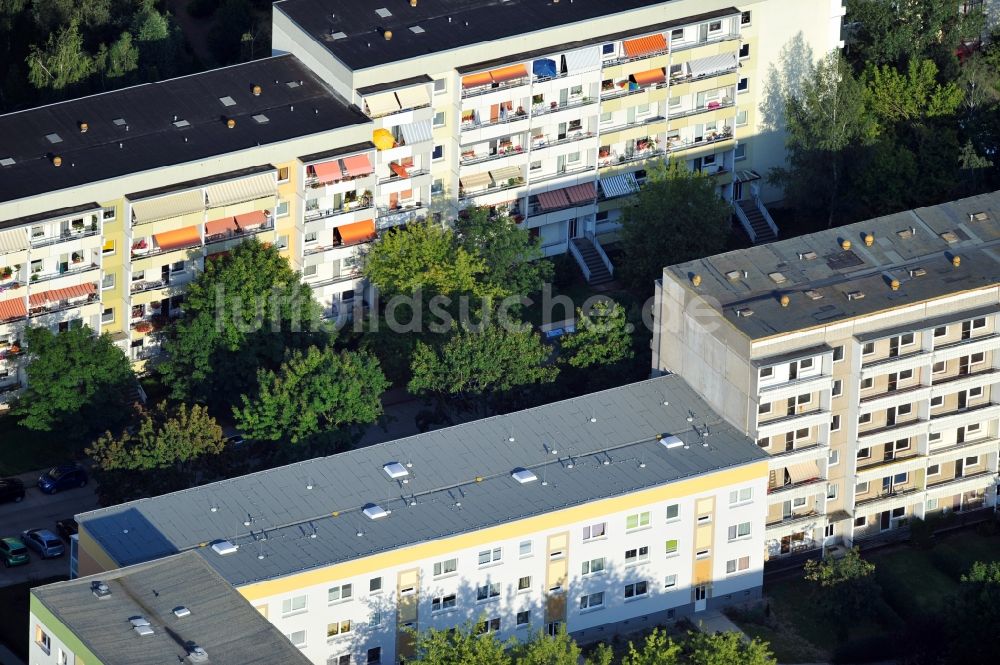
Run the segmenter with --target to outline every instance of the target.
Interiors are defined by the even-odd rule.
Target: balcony
[[[980,423],[1000,417],[1000,405],[989,403],[959,410],[955,410],[931,416],[931,432],[941,432],[969,424]]]
[[[532,184],[537,184],[561,178],[587,173],[594,170],[594,165],[590,165],[572,169],[565,168],[558,172],[531,176]]]
[[[878,481],[885,477],[924,469],[926,465],[926,458],[920,455],[912,454],[908,456],[879,460],[874,463],[858,467],[856,471],[856,482],[861,483],[865,482]]]
[[[580,108],[594,104],[600,101],[596,98],[585,96],[574,99],[570,99],[565,103],[551,102],[547,105],[541,104],[532,107],[531,116],[533,118],[547,115],[569,109]]]
[[[582,140],[597,137],[596,133],[587,131],[577,131],[570,135],[552,140],[548,140],[548,138],[543,136],[539,142],[537,137],[533,137],[532,152],[537,151],[556,146],[571,143]]]
[[[416,169],[406,167],[395,163],[391,163],[389,168],[394,172],[390,176],[378,179],[378,184],[381,185],[389,184],[426,175],[431,172],[427,169]],[[394,169],[393,165],[399,168]]]
[[[92,303],[97,303],[100,299],[98,293],[92,293],[84,297],[62,300],[42,305],[32,305],[29,313],[29,317],[34,318],[65,311],[80,308]]]
[[[857,517],[870,515],[887,510],[912,504],[923,502],[922,490],[914,487],[902,490],[895,490],[879,494],[856,502],[854,514]]]
[[[222,242],[235,239],[239,239],[274,230],[274,217],[268,216],[265,222],[259,225],[242,227],[227,230],[227,231],[206,235],[205,240],[206,245]]]
[[[51,273],[45,273],[37,272],[32,274],[30,281],[33,285],[65,277],[87,273],[99,268],[98,264],[90,263],[84,265],[83,261],[75,263],[69,265],[73,266],[64,270]]]
[[[944,361],[982,351],[1000,350],[1000,334],[992,333],[976,336],[972,336],[968,338],[937,347],[933,351],[933,362]]]
[[[460,163],[461,166],[467,166],[497,160],[512,156],[524,154],[522,146],[518,145],[507,145],[509,146],[498,147],[495,152],[484,154],[478,154],[474,151],[467,151],[461,156]]]
[[[941,498],[980,489],[986,489],[995,486],[997,474],[993,471],[987,470],[927,486],[927,498]]]
[[[757,386],[758,395],[762,397],[764,402],[773,402],[807,393],[812,393],[832,389],[832,378],[830,374],[819,374],[814,376],[793,379],[769,385]]]
[[[864,446],[871,446],[883,441],[907,438],[922,434],[926,431],[928,420],[917,418],[858,432],[858,443]]]
[[[867,396],[860,399],[860,405],[859,414],[871,413],[891,407],[921,402],[929,398],[931,391],[929,386],[918,384],[911,386]]]
[[[531,80],[527,67],[520,65],[514,65],[486,73],[463,76],[463,89],[461,95],[462,99],[477,97],[492,93],[514,89],[529,84]]]
[[[671,52],[675,53],[712,44],[716,44],[739,39],[740,35],[739,30],[733,30],[724,32],[718,35],[710,35],[703,39],[681,42],[673,41],[671,44]]]
[[[814,496],[826,490],[826,480],[822,478],[812,478],[796,483],[790,483],[783,485],[769,486],[767,490],[768,500],[768,505]]]
[[[815,426],[827,423],[830,418],[830,410],[820,409],[815,409],[811,411],[787,415],[757,423],[757,438],[773,436],[797,429]]]
[[[317,208],[305,211],[304,222],[311,222],[349,214],[362,212],[372,210],[374,207],[369,197],[354,205],[346,204],[338,208],[329,208],[323,209]]]
[[[31,248],[39,248],[61,243],[70,242],[74,240],[100,235],[101,231],[97,224],[92,224],[89,226],[82,226],[64,231],[58,236],[45,236],[31,237]]]
[[[967,457],[1000,452],[1000,441],[996,438],[983,438],[947,446],[931,448],[929,453],[930,459],[929,464],[938,464]]]
[[[730,140],[733,138],[732,128],[725,126],[721,132],[714,132],[705,137],[700,140],[694,139],[690,140],[670,139],[667,140],[667,151],[670,153],[678,153],[689,149],[702,147]]]
[[[384,229],[393,226],[410,223],[427,210],[425,205],[418,201],[417,203],[393,208],[386,206],[379,206],[376,221],[378,229]]]
[[[459,197],[461,201],[466,202],[474,198],[494,193],[518,188],[524,186],[525,180],[521,177],[516,177],[500,183],[493,181],[487,187],[470,191],[466,191],[464,188],[460,187],[459,192]]]
[[[769,522],[765,524],[766,534],[766,538],[771,539],[781,538],[788,535],[805,530],[810,531],[818,527],[825,526],[826,512],[813,510],[809,512],[800,514],[793,514],[775,521]]]
[[[804,462],[825,460],[829,453],[829,446],[825,443],[820,443],[798,448],[777,452],[772,454],[768,460],[768,466],[770,471],[778,470],[790,466],[799,464]]]
[[[599,158],[598,165],[599,168],[604,168],[644,161],[653,158],[666,155],[666,151],[656,148],[634,151],[619,155],[612,150],[607,157]]]
[[[930,352],[918,348],[916,351],[891,357],[881,358],[862,363],[861,374],[861,379],[873,378],[884,374],[918,368],[927,364],[930,359]]]
[[[602,88],[600,99],[606,101],[626,97],[643,93],[653,90],[663,89],[667,87],[667,83],[659,83],[644,86],[630,87],[626,85],[625,87],[617,87],[613,85],[610,87]]]
[[[677,119],[689,117],[705,113],[727,109],[735,107],[735,102],[733,98],[728,97],[716,102],[710,102],[702,106],[697,106],[691,109],[681,110],[676,111],[668,110],[668,119]]]
[[[362,275],[360,269],[343,272],[336,276],[316,281],[312,281],[305,277],[304,280],[312,289],[316,290],[347,281],[352,281],[360,278]]]

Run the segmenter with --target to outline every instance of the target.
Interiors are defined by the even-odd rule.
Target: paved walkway
[[[713,634],[717,632],[735,632],[741,634],[745,640],[750,638],[734,623],[720,611],[716,610],[711,610],[695,615],[691,618],[693,622],[701,631],[709,634]]]

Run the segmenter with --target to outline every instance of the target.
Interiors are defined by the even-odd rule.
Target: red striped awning
[[[593,202],[596,197],[596,182],[589,182],[569,187],[564,190],[571,204],[576,204],[589,203]]]
[[[565,207],[569,204],[569,200],[564,189],[560,189],[538,194],[537,197],[539,205],[542,210],[547,210]]]
[[[235,216],[235,221],[239,228],[246,230],[263,226],[267,221],[267,214],[263,211],[254,211]]]
[[[86,283],[65,288],[46,291],[30,295],[29,300],[30,306],[35,307],[43,306],[48,304],[88,297],[96,292],[96,287],[94,283]]]
[[[27,310],[25,306],[23,297],[18,297],[0,301],[0,321],[6,321],[23,318],[27,316]]]
[[[361,154],[347,157],[342,160],[344,173],[348,177],[358,177],[372,173],[373,169],[369,156],[365,154]]]
[[[335,160],[313,165],[313,169],[319,182],[324,183],[329,183],[339,181],[344,177],[340,166],[339,160]]]
[[[206,236],[211,236],[225,234],[229,232],[239,230],[234,217],[228,217],[211,221],[206,223]]]
[[[656,34],[623,42],[623,47],[627,57],[634,58],[657,52],[665,51],[667,47],[667,43],[663,34]]]

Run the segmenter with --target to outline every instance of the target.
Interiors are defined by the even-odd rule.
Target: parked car
[[[26,546],[35,551],[44,559],[62,556],[65,552],[65,547],[62,541],[51,531],[47,529],[33,529],[22,532],[21,539]]]
[[[71,536],[78,533],[78,524],[75,518],[70,517],[56,522],[56,527],[59,534],[67,543],[70,542]]]
[[[2,560],[5,567],[10,567],[29,563],[29,556],[28,551],[23,542],[19,539],[15,537],[7,537],[0,539],[0,560]]]
[[[54,467],[40,476],[38,480],[38,486],[45,494],[53,494],[63,490],[78,487],[84,487],[88,481],[86,471],[77,464],[63,464]]]
[[[25,488],[23,482],[18,478],[0,478],[0,502],[9,502],[7,501],[20,502],[25,496]]]

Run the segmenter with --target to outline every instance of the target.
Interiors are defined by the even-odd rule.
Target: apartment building
[[[167,663],[237,665],[308,665],[309,661],[196,553],[186,553],[83,578],[35,587],[30,590],[29,660],[32,665],[161,665]]]
[[[647,625],[759,596],[762,576],[768,457],[751,440],[713,413],[679,376],[665,376],[569,400],[79,515],[79,539],[73,554],[74,574],[104,576],[106,571],[186,551],[205,560],[314,663],[395,663],[413,649],[409,629],[445,628],[469,622],[504,639],[562,627],[584,641],[607,637],[626,625]]]
[[[752,239],[763,240],[777,232],[761,200],[780,196],[761,182],[759,176],[785,160],[781,122],[760,112],[789,61],[817,58],[840,46],[841,0],[750,0],[737,6],[718,0],[584,0],[526,3],[462,0],[443,6],[433,0],[415,0],[378,5],[360,0],[284,0],[275,4],[272,46],[277,53],[292,53],[373,119],[377,148],[378,206],[410,220],[432,213],[452,214],[469,205],[486,206],[510,214],[539,238],[547,255],[572,252],[589,280],[610,279],[613,267],[600,244],[614,239],[623,205],[645,179],[648,164],[668,158],[683,160],[689,167],[710,174],[724,198],[747,201],[736,211]],[[748,216],[760,209],[763,226],[753,227]]]
[[[767,556],[772,558],[830,545],[891,536],[890,532],[936,512],[967,512],[996,505],[1000,395],[996,392],[1000,271],[995,246],[1000,236],[1000,191],[665,268],[657,290],[654,369],[680,373],[726,420],[754,439],[769,456]]]

